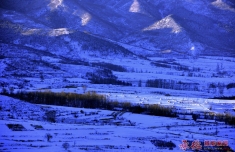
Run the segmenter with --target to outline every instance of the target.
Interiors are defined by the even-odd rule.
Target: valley
[[[24,0],[9,0],[0,2],[0,133],[0,151],[97,151],[193,151],[197,150],[221,152],[226,150],[235,151],[233,134],[234,130],[235,104],[234,100],[235,96],[235,4],[233,0],[151,0],[113,0],[107,1],[83,0]],[[203,146],[190,146],[199,143]]]

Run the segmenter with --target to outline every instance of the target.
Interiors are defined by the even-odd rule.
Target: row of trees
[[[207,90],[209,92],[213,93],[217,93],[221,95],[223,95],[225,87],[226,88],[228,89],[235,88],[235,83],[230,83],[226,85],[223,83],[209,83],[206,88],[200,88],[198,83],[190,83],[179,81],[170,80],[162,79],[156,79],[152,80],[147,80],[146,83],[146,87],[162,88],[167,89],[181,90],[194,91],[203,91]],[[138,86],[141,87],[141,81],[139,81]]]
[[[221,114],[212,112],[210,113],[204,113],[203,115],[197,114],[192,114],[192,117],[194,121],[195,121],[200,118],[214,120],[219,121],[223,121],[227,124],[234,126],[235,126],[235,116],[232,116],[234,115],[228,113],[224,114]]]
[[[30,102],[30,103],[41,104],[56,105],[74,107],[94,108],[101,108],[106,107],[105,103],[106,104],[108,100],[106,96],[104,95],[99,95],[95,92],[88,92],[84,94],[68,93],[62,92],[58,93],[50,92],[52,91],[38,92],[25,92],[21,91],[13,94],[5,94],[22,100],[24,100]]]
[[[87,108],[97,108],[111,110],[115,110],[115,108],[120,108],[124,110],[125,111],[129,111],[135,113],[145,113],[147,114],[160,116],[175,117],[176,115],[172,110],[172,109],[168,107],[164,107],[156,104],[150,105],[146,105],[132,104],[129,102],[121,102],[113,101],[109,99],[104,95],[97,94],[96,92],[88,92],[84,94],[68,93],[63,92],[57,93],[49,91],[41,92],[24,92],[20,91],[20,92],[9,94],[8,93],[4,94],[12,97],[32,103],[39,104],[55,105],[64,106],[74,107]],[[55,111],[51,111],[46,113],[47,119],[49,121],[54,122]]]
[[[167,89],[182,90],[197,91],[199,90],[198,85],[200,84],[196,83],[187,83],[179,81],[170,80],[162,79],[156,79],[154,80],[147,80],[146,83],[146,87],[150,87],[161,88]]]
[[[210,83],[209,85],[208,83],[208,88],[209,92],[216,93],[218,89],[218,91],[219,94],[223,94],[224,93],[225,85],[224,83]]]
[[[115,75],[113,75],[112,71],[108,69],[101,69],[103,70],[98,70],[94,73],[88,72],[86,73],[86,77],[92,82],[90,83],[97,84],[108,84],[117,85],[132,86],[132,84],[131,83],[119,80],[117,78]]]
[[[157,67],[167,68],[174,69],[178,71],[183,71],[194,72],[198,72],[202,69],[195,67],[192,68],[192,69],[187,66],[179,64],[180,63],[175,62],[159,61],[157,62],[151,62],[151,64]]]
[[[98,63],[91,63],[91,66],[95,67],[104,68],[115,71],[122,72],[127,72],[127,69],[119,65],[117,65],[110,63],[100,62],[96,62]]]
[[[24,92],[20,91],[20,92],[10,94],[5,92],[0,94],[6,95],[26,101],[31,103],[40,104],[56,105],[73,107],[88,108],[97,108],[111,110],[115,110],[116,108],[135,113],[143,113],[151,115],[160,116],[175,117],[177,116],[177,112],[176,112],[170,107],[160,106],[162,105],[156,104],[145,104],[147,105],[139,104],[133,104],[129,102],[123,102],[113,101],[108,98],[104,95],[97,94],[96,92],[88,92],[84,94],[68,93],[62,92],[58,93],[50,92],[52,91],[38,92]],[[214,113],[210,114],[205,114],[202,116],[206,119],[213,119],[221,121],[223,121],[228,124],[231,125],[235,126],[235,116],[234,116],[230,114],[217,114]],[[53,122],[57,121],[55,120],[56,112],[54,111],[49,111],[45,113],[47,121]],[[195,120],[201,116],[197,114],[192,114],[193,119]]]

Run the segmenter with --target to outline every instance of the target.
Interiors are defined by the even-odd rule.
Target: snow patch
[[[168,16],[159,21],[156,22],[148,27],[143,29],[143,31],[150,31],[160,29],[170,28],[172,29],[172,33],[178,33],[182,31],[181,28],[174,20],[171,16],[172,15],[168,15]]]

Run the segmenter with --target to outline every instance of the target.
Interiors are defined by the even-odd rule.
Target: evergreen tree
[[[139,80],[138,85],[138,87],[142,87],[142,82],[143,81]]]

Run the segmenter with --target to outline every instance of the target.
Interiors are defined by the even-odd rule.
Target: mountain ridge
[[[192,0],[170,1],[146,1],[142,0],[124,1],[92,1],[94,0],[83,1],[69,0],[71,1],[53,0],[55,1],[44,0],[39,2],[35,1],[15,2],[11,1],[4,1],[0,6],[2,15],[9,13],[17,18],[24,14],[29,23],[19,23],[32,29],[36,25],[51,29],[65,28],[69,30],[75,30],[88,32],[94,34],[127,44],[142,47],[153,50],[151,55],[167,50],[175,51],[193,54],[191,48],[195,48],[193,51],[203,55],[220,55],[222,51],[225,56],[235,55],[235,23],[233,19],[235,18],[235,6],[232,1],[224,0],[215,0],[207,1],[203,0],[197,1]],[[161,26],[146,31],[147,28],[156,23],[169,18],[174,22],[175,26],[179,27],[178,32],[173,31],[176,30],[168,24],[172,22],[163,22]],[[4,20],[10,20],[11,17],[4,16],[0,17]]]

